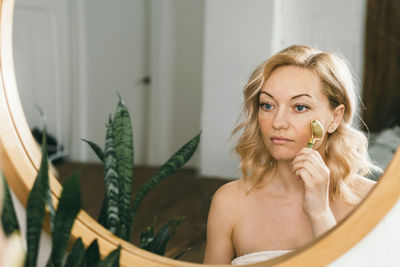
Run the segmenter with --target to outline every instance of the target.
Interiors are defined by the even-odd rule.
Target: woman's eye
[[[271,110],[272,109],[272,105],[268,103],[261,103],[260,106],[265,110]]]
[[[295,110],[298,112],[303,112],[307,110],[308,108],[309,110],[309,107],[305,105],[295,105]]]

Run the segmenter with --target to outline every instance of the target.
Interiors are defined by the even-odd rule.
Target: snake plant
[[[93,142],[83,139],[92,149],[104,166],[104,178],[106,190],[100,214],[98,219],[99,223],[116,235],[128,241],[130,240],[132,230],[136,214],[142,201],[149,191],[178,170],[192,157],[198,146],[200,139],[200,133],[193,138],[183,146],[162,165],[159,170],[142,185],[140,187],[136,193],[132,202],[132,190],[134,157],[133,134],[129,111],[119,95],[119,101],[113,118],[110,116],[106,126],[106,134],[104,150],[99,146]],[[139,246],[143,248],[163,256],[165,252],[165,245],[173,234],[176,228],[183,219],[173,219],[160,228],[158,232],[154,234],[154,227],[143,233]],[[164,249],[157,249],[161,247]]]
[[[35,267],[37,264],[40,237],[45,216],[45,208],[47,204],[50,214],[50,224],[52,241],[51,252],[50,256],[45,267],[59,267],[63,266],[74,267],[103,266],[111,267],[118,266],[120,249],[118,248],[109,254],[105,259],[101,260],[98,251],[90,246],[86,251],[80,237],[75,241],[69,254],[65,257],[72,227],[78,213],[81,208],[81,197],[79,181],[79,174],[75,173],[68,178],[64,184],[58,205],[57,210],[54,210],[50,196],[49,180],[48,173],[48,161],[46,143],[46,130],[44,130],[42,145],[42,157],[39,171],[29,195],[26,207],[27,217],[27,229],[26,234],[27,246],[27,250],[24,267]],[[19,231],[19,226],[15,212],[10,192],[6,181],[4,179],[4,202],[1,217],[4,232],[8,235]],[[96,239],[93,243],[97,244]]]

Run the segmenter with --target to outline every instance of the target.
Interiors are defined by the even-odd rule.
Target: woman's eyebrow
[[[298,94],[300,95],[296,95],[290,98],[293,99],[305,96],[311,98],[312,98],[312,96],[308,94]],[[260,94],[261,95],[263,93],[267,95],[273,99],[275,98],[270,94],[265,91],[260,91],[259,95]]]
[[[290,99],[300,98],[298,97],[306,96],[310,98],[312,98],[312,96],[308,94],[301,94],[294,96]]]
[[[260,95],[263,93],[274,99],[274,97],[270,94],[264,91],[260,91],[259,94]]]

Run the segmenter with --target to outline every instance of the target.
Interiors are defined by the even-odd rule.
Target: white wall
[[[202,131],[200,174],[207,176],[218,176],[230,178],[240,176],[236,171],[238,160],[230,156],[231,144],[228,140],[238,117],[242,99],[241,98],[242,89],[253,69],[264,59],[270,56],[271,46],[270,36],[272,29],[273,2],[261,0],[256,1],[236,0],[206,0],[205,21],[203,82]]]
[[[398,201],[394,206],[371,232],[352,248],[329,265],[329,267],[342,267],[353,266],[374,267],[379,266],[392,267],[396,267],[400,266],[400,255],[398,251],[400,240],[400,201]]]
[[[172,117],[173,133],[171,141],[171,151],[175,152],[186,142],[199,133],[201,125],[200,121],[201,117],[202,81],[203,47],[204,9],[204,1],[192,0],[176,0],[177,10],[175,18],[176,36],[176,44],[175,49],[176,59],[175,63],[174,84],[175,88],[174,93],[171,113]],[[186,166],[198,166],[198,151]]]
[[[71,84],[70,77],[70,42],[68,15],[68,1],[60,1],[56,2],[49,0],[36,1],[22,0],[17,0],[15,4],[13,24],[13,57],[15,65],[15,71],[19,93],[26,117],[31,128],[43,129],[43,121],[36,106],[40,107],[45,114],[48,133],[53,136],[64,145],[68,142],[68,136],[70,132],[69,115],[71,100],[68,93]]]
[[[147,164],[156,166],[162,164],[183,145],[198,133],[200,129],[202,68],[203,56],[203,46],[204,2],[196,0],[153,0],[151,8],[151,38],[150,71],[152,79],[149,102],[149,116],[148,149]],[[197,154],[186,166],[197,166]]]
[[[81,42],[81,47],[74,50],[73,55],[81,53],[82,57],[76,59],[75,65],[80,67],[79,73],[75,71],[76,78],[81,78],[80,82],[75,82],[76,87],[82,87],[73,96],[77,105],[74,109],[77,131],[82,136],[72,136],[81,145],[73,150],[81,155],[79,159],[85,161],[98,161],[94,153],[87,151],[87,145],[78,140],[83,137],[93,141],[103,147],[105,131],[104,125],[110,113],[114,112],[118,100],[116,91],[122,95],[131,115],[134,133],[135,164],[160,166],[185,143],[200,131],[200,122],[202,69],[203,20],[204,2],[195,0],[139,0],[114,3],[103,1],[87,1],[83,4],[74,6],[75,10],[81,12],[82,16],[71,14],[82,21],[73,27],[73,35],[77,36],[80,30],[84,33],[82,37],[74,39],[72,43],[76,45],[77,40]],[[151,84],[146,86],[138,82],[145,76],[151,76]],[[195,156],[187,166],[195,166],[197,161]]]
[[[275,2],[275,9],[279,14],[274,22],[273,53],[293,44],[303,44],[313,46],[325,51],[334,52],[342,55],[348,59],[355,72],[357,78],[361,78],[362,75],[364,43],[364,32],[366,8],[366,0],[304,0],[300,1],[292,0],[279,0]]]
[[[160,166],[185,143],[200,131],[203,48],[204,1],[192,0],[137,0],[112,2],[103,0],[95,0],[81,1],[77,0],[57,2],[46,0],[33,4],[26,0],[17,0],[14,33],[14,45],[17,79],[28,122],[31,127],[43,125],[33,104],[39,104],[47,115],[47,122],[49,133],[55,135],[58,141],[66,147],[71,161],[98,161],[97,157],[80,138],[88,139],[103,147],[106,127],[104,126],[110,113],[114,113],[118,100],[116,93],[120,93],[131,114],[134,133],[135,164]],[[151,76],[152,82],[149,86],[139,83],[146,76]],[[198,152],[187,166],[196,166]]]
[[[76,116],[77,120],[81,120],[80,131],[87,138],[103,147],[105,131],[104,125],[110,113],[114,112],[118,99],[115,92],[121,93],[132,117],[136,164],[160,166],[185,143],[199,132],[200,128],[202,61],[203,16],[204,2],[195,0],[155,0],[151,1],[141,0],[114,3],[104,1],[86,1],[83,6],[82,25],[85,31],[83,52],[86,59],[86,67],[82,68],[86,82],[82,86],[86,93],[83,102],[79,93],[74,96],[80,103],[80,117]],[[97,161],[95,154],[81,149],[82,159],[88,161]],[[138,82],[146,75],[151,76],[151,84],[147,86]],[[186,166],[195,166],[197,161],[195,156]]]
[[[203,97],[202,120],[203,137],[201,145],[201,160],[200,171],[203,176],[218,176],[226,178],[239,178],[241,173],[237,171],[238,159],[229,154],[234,143],[228,141],[231,132],[235,126],[242,100],[242,89],[254,68],[274,53],[292,44],[303,44],[315,46],[322,50],[342,53],[350,62],[354,69],[357,77],[362,74],[362,62],[366,0],[342,0],[338,1],[322,0],[302,0],[249,1],[241,0],[230,1],[216,0],[206,0],[205,22],[203,84]]]
[[[130,111],[134,134],[135,162],[141,164],[145,161],[146,144],[142,141],[146,136],[145,119],[147,108],[147,93],[148,87],[139,82],[148,74],[147,64],[148,58],[148,43],[146,30],[148,1],[142,0],[122,1],[114,2],[103,0],[91,0],[84,2],[83,26],[85,27],[85,53],[87,66],[84,70],[87,79],[86,88],[86,102],[82,103],[80,115],[86,118],[86,136],[80,136],[93,141],[102,147],[104,146],[106,129],[105,124],[108,120],[110,114],[114,114],[118,101],[117,91]],[[98,160],[94,153],[90,152],[85,160],[93,161]],[[79,95],[74,95],[74,99],[79,100]],[[83,146],[88,146],[78,139]]]

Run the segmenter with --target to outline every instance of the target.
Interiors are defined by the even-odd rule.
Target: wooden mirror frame
[[[41,152],[33,137],[26,121],[19,97],[15,78],[12,47],[12,28],[14,0],[0,0],[0,121],[0,166],[12,190],[24,206],[38,170],[41,158]],[[307,266],[316,265],[320,266],[329,264],[350,249],[375,227],[398,200],[400,196],[400,153],[399,148],[386,171],[369,195],[351,214],[335,227],[316,240],[290,253],[266,262],[258,263],[251,266]],[[122,246],[120,262],[120,266],[201,266],[198,264],[174,260],[154,254],[139,248],[117,237],[99,224],[84,211],[80,211],[72,231],[72,239],[81,238],[86,247],[97,237],[102,257],[106,255],[120,244]],[[56,205],[61,192],[61,186],[55,176],[50,171],[50,183],[53,200]]]

